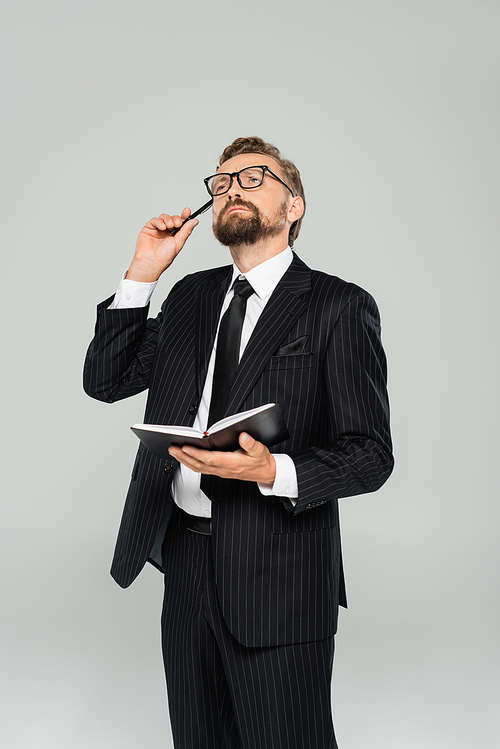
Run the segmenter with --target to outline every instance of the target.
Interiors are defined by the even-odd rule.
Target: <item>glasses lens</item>
[[[239,176],[239,180],[244,189],[249,189],[254,188],[259,186],[262,184],[264,177],[264,169],[261,167],[250,167],[240,171]]]
[[[228,191],[230,186],[231,180],[231,174],[221,173],[213,176],[208,182],[208,187],[211,195],[218,195],[223,194]]]

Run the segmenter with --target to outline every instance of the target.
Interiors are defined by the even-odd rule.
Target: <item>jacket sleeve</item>
[[[131,309],[108,309],[113,297],[98,305],[97,318],[94,337],[89,346],[84,364],[83,383],[85,392],[93,398],[110,403],[140,393],[148,387],[156,349],[158,334],[162,321],[161,313],[155,319],[147,319],[149,306]]]
[[[323,363],[323,383],[328,411],[329,439],[325,445],[293,451],[291,455],[297,470],[299,497],[293,512],[297,514],[327,500],[376,491],[385,483],[393,468],[392,444],[390,436],[386,357],[381,343],[379,314],[375,301],[367,292],[361,290],[345,306],[331,327]]]

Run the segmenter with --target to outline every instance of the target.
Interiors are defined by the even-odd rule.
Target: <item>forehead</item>
[[[218,171],[232,173],[249,166],[258,166],[262,165],[270,167],[274,171],[281,176],[281,169],[279,163],[272,157],[259,153],[244,153],[231,158],[224,162],[217,170]]]

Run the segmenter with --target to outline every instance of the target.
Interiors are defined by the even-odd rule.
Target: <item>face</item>
[[[241,188],[235,176],[230,191],[213,199],[213,231],[217,239],[225,246],[253,245],[265,239],[277,236],[283,232],[286,245],[289,225],[287,221],[289,204],[288,196],[294,201],[288,190],[267,172],[262,186],[248,190]],[[257,153],[250,153],[236,156],[223,163],[217,171],[232,173],[249,166],[266,165],[283,178],[279,164],[273,158]]]

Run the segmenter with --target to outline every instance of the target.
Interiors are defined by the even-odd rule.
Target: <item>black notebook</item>
[[[168,457],[168,449],[170,445],[190,445],[207,450],[232,451],[239,449],[238,437],[243,432],[250,434],[253,438],[269,447],[287,439],[289,434],[277,404],[270,403],[253,409],[226,417],[213,425],[205,432],[186,426],[171,426],[144,424],[138,424],[131,426],[132,430],[150,451],[159,457]]]

